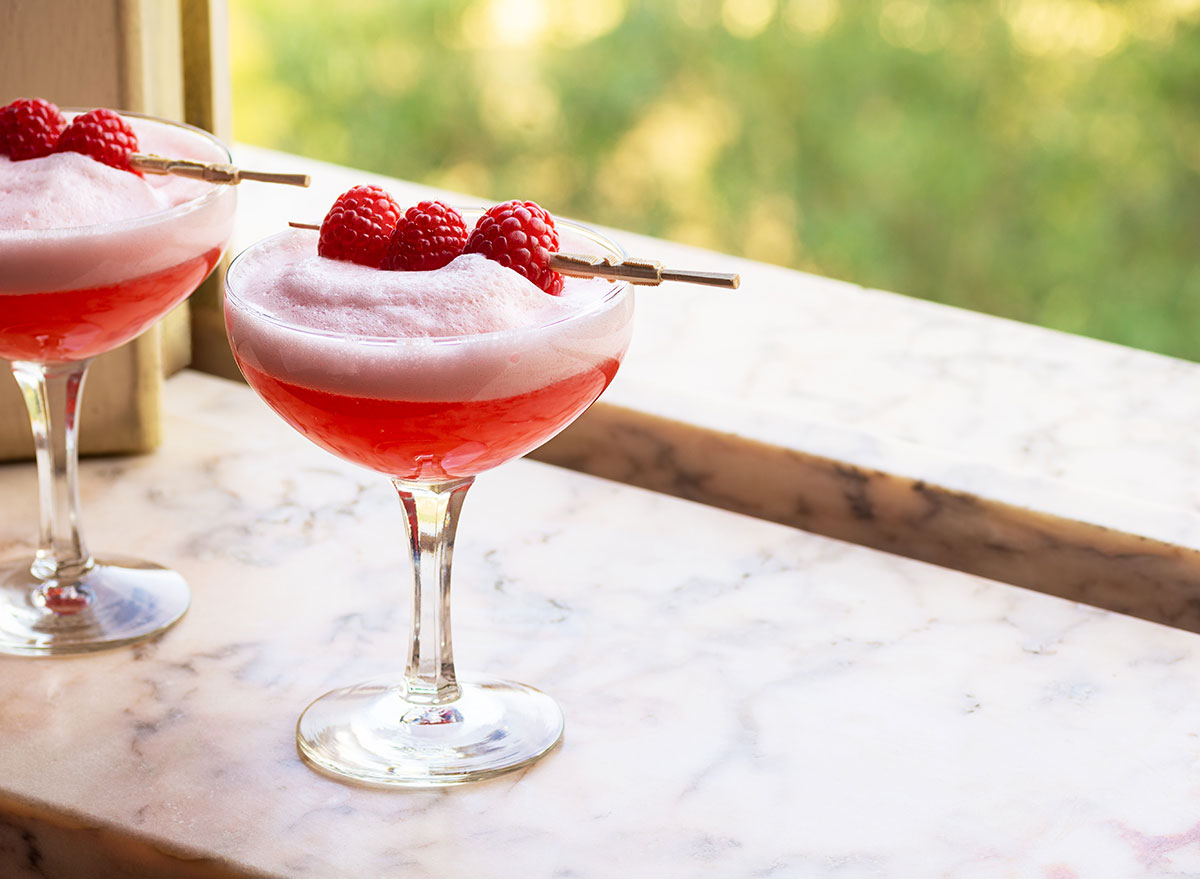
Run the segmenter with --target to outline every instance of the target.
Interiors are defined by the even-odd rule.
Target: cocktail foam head
[[[499,398],[540,388],[621,355],[629,342],[632,302],[627,285],[603,280],[569,279],[562,296],[549,296],[514,272],[478,255],[465,255],[435,272],[391,272],[315,257],[315,233],[293,229],[262,242],[237,259],[227,275],[227,321],[236,355],[261,371],[316,389],[380,399],[456,401]]]
[[[237,196],[228,188],[182,178],[142,178],[72,152],[16,162],[0,156],[0,266],[0,294],[45,292],[102,287],[167,269],[210,249],[220,249],[229,236]],[[207,161],[229,161],[228,153],[216,140],[194,129],[137,117],[128,118],[144,148],[188,156]]]

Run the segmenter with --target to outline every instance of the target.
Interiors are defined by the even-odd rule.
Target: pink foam
[[[106,217],[114,221],[132,218],[156,212],[168,206],[162,194],[136,175],[110,167],[78,153],[61,153],[37,159],[16,162],[0,156],[0,228],[36,230],[84,226],[103,221]]]
[[[572,376],[622,354],[630,338],[633,296],[618,293],[622,286],[601,280],[566,279],[563,296],[549,296],[515,272],[477,255],[467,255],[434,272],[390,272],[317,257],[315,232],[285,232],[255,246],[235,262],[227,276],[226,319],[236,355],[245,362],[265,372],[312,388],[379,399],[460,401],[498,398],[526,392]]]
[[[133,173],[111,167],[82,154],[67,152],[18,162],[0,155],[0,230],[42,230],[85,226],[142,217],[187,201],[205,190],[194,182],[183,178],[162,176],[144,179]],[[195,151],[198,145],[209,146],[185,131],[182,137],[172,129],[149,125],[139,120],[132,120],[139,139],[139,151],[175,156]]]
[[[236,197],[231,188],[172,176],[148,176],[144,179],[77,154],[66,153],[18,162],[0,158],[0,295],[44,292],[105,286],[170,268],[213,248],[221,249],[229,236]],[[211,140],[197,132],[129,116],[128,120],[139,137],[139,151],[206,161],[228,161],[228,155]]]
[[[246,257],[244,284],[238,295],[263,311],[308,329],[365,336],[404,337],[456,336],[536,326],[566,317],[578,308],[578,297],[602,293],[607,284],[575,283],[560,296],[549,296],[518,273],[478,254],[463,254],[441,270],[425,272],[385,271],[317,256],[312,236],[279,237]]]

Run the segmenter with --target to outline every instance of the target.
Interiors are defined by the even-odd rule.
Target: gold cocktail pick
[[[658,261],[633,258],[619,260],[609,257],[564,253],[553,253],[550,257],[550,268],[562,274],[578,277],[599,277],[611,280],[623,280],[635,285],[656,286],[668,281],[676,281],[736,290],[740,284],[739,274],[704,272],[666,268]],[[319,231],[320,225],[291,221],[289,227]]]
[[[192,160],[174,159],[151,154],[132,153],[129,158],[130,166],[145,173],[165,175],[170,174],[214,183],[236,185],[245,180],[284,184],[305,187],[310,186],[310,177],[306,174],[277,173],[246,170],[225,163],[206,163]]]
[[[635,258],[620,260],[610,257],[563,253],[553,253],[550,257],[550,268],[561,274],[580,277],[600,277],[611,280],[623,280],[635,285],[656,286],[666,281],[677,281],[737,290],[741,277],[736,274],[705,272],[665,268],[659,261]]]

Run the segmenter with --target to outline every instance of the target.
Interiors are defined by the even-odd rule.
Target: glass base
[[[96,559],[93,567],[79,578],[61,582],[36,578],[30,571],[31,560],[0,562],[0,653],[42,656],[87,653],[130,644],[156,635],[180,619],[189,606],[190,592],[182,575],[157,565],[123,557]]]
[[[476,677],[458,681],[463,694],[454,702],[441,705],[423,705],[406,702],[402,684],[395,678],[379,678],[325,694],[307,708],[297,724],[297,744],[302,757],[317,769],[340,778],[387,787],[436,787],[479,781],[531,764],[560,742],[563,729],[563,715],[555,702],[545,694],[525,685],[492,678]]]

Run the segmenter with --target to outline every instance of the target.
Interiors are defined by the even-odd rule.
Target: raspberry
[[[16,100],[0,109],[0,154],[5,154],[15,161],[42,157],[51,154],[67,122],[54,104],[39,98]]]
[[[514,200],[493,206],[479,219],[466,245],[465,252],[479,253],[519,273],[552,296],[562,292],[562,276],[548,268],[550,254],[558,250],[559,238],[551,215],[534,202]]]
[[[461,253],[468,237],[468,231],[460,212],[439,201],[423,201],[409,208],[392,233],[381,268],[391,270],[424,271],[442,268]]]
[[[55,148],[55,152],[78,152],[89,156],[107,165],[142,176],[140,172],[129,166],[129,155],[138,150],[138,138],[125,120],[112,110],[100,108],[78,115],[62,133]]]
[[[352,188],[337,198],[321,225],[317,254],[326,258],[353,262],[374,268],[380,268],[392,233],[403,211],[388,192],[375,185],[360,185]]]

